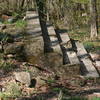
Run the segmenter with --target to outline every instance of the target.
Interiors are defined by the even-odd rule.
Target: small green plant
[[[58,92],[62,89],[59,88],[53,88],[53,91]]]
[[[14,41],[13,36],[7,33],[1,33],[0,31],[0,42],[3,43],[3,44],[8,42],[9,43],[15,42]]]
[[[16,27],[19,27],[24,28],[27,24],[27,22],[22,20],[18,20],[16,23]]]
[[[9,72],[10,71],[15,67],[12,61],[10,60],[11,61],[6,61],[2,59],[0,61],[0,69],[6,72]]]
[[[50,79],[46,81],[49,83],[47,84],[49,84],[55,83],[55,80]]]
[[[86,42],[84,43],[84,47],[85,47],[87,51],[92,51],[94,48],[94,46],[92,42]]]
[[[13,15],[11,16],[16,17],[20,15],[16,12],[15,12],[11,14]]]
[[[54,87],[52,90],[55,92],[57,92],[61,91],[65,94],[64,95],[68,93],[68,89],[67,89],[63,87],[62,88],[58,87]]]

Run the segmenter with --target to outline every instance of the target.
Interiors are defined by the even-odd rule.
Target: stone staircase
[[[62,65],[73,65],[71,66],[77,65],[79,66],[82,73],[85,77],[99,77],[99,74],[92,61],[90,56],[84,47],[83,44],[78,41],[76,41],[72,39],[71,40],[67,32],[63,30],[55,30],[53,26],[53,25],[48,22],[46,24],[47,26],[48,34],[50,41],[50,47],[51,47],[53,51],[51,52],[56,52],[60,54],[62,58]],[[38,13],[32,11],[28,11],[27,10],[26,15],[25,19],[27,20],[27,33],[32,35],[33,36],[42,36],[41,26],[40,25]]]

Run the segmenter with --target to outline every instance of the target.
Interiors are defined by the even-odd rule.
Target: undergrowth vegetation
[[[4,100],[10,100],[10,98],[14,98],[22,96],[21,95],[21,89],[20,88],[17,84],[13,83],[8,83],[8,84],[7,88],[5,92],[0,92],[0,98],[2,98]]]
[[[16,27],[23,28],[27,25],[27,22],[23,20],[20,20],[16,21],[15,25],[16,23]]]

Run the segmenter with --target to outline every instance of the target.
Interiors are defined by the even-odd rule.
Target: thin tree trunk
[[[91,23],[91,34],[90,35],[92,39],[96,37],[97,37],[97,31],[98,33],[97,28],[97,18],[96,5],[96,0],[90,0],[90,9]]]
[[[47,28],[46,23],[46,14],[45,9],[46,11],[45,6],[45,0],[36,0],[37,6],[38,6],[38,10],[40,22],[42,33],[43,38],[44,42],[44,53],[49,52],[53,51],[52,50],[50,46],[50,38],[49,37]]]
[[[25,0],[22,0],[21,5],[22,8],[24,5]]]

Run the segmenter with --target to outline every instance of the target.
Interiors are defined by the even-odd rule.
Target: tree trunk
[[[42,34],[44,42],[44,52],[46,53],[47,52],[51,52],[52,50],[50,44],[51,46],[50,41],[50,39],[48,33],[46,22],[47,17],[46,14],[45,1],[46,0],[36,0],[36,1],[38,8],[39,18],[42,32]]]
[[[91,22],[90,21],[91,25],[91,34],[90,35],[92,39],[97,37],[97,17],[96,4],[96,0],[90,0],[90,10]]]
[[[24,7],[25,0],[22,0],[20,7],[22,11],[23,9],[23,5]]]

